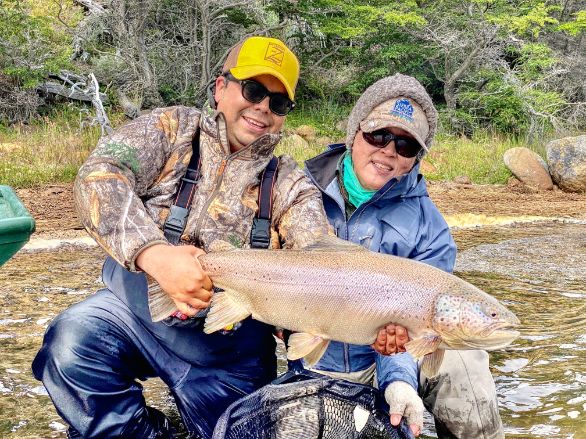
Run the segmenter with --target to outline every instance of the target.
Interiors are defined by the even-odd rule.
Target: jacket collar
[[[208,108],[202,112],[202,120],[200,126],[202,130],[216,141],[217,152],[224,157],[232,155],[237,156],[245,160],[256,160],[272,156],[275,148],[281,139],[282,133],[274,134],[268,133],[263,135],[251,143],[235,153],[231,153],[227,135],[227,128],[224,113]]]

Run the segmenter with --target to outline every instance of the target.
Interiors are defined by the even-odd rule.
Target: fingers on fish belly
[[[210,307],[210,310],[206,317],[204,325],[204,333],[209,334],[227,327],[247,318],[252,313],[236,302],[225,292],[218,292],[213,295]]]
[[[328,346],[330,341],[319,336],[306,333],[293,333],[288,340],[287,358],[290,360],[296,360],[303,357],[306,362],[310,366],[314,365],[322,357]]]

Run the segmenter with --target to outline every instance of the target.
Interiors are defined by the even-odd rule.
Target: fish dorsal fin
[[[360,251],[368,251],[367,249],[359,245],[352,242],[346,241],[337,237],[329,235],[323,235],[316,239],[315,241],[303,248],[303,250],[312,251],[336,251],[336,250],[345,252]]]
[[[229,290],[222,292],[218,292],[213,295],[211,301],[210,310],[206,317],[204,327],[204,333],[209,334],[227,327],[241,321],[250,315],[250,311],[232,299],[227,293]]]
[[[210,244],[208,248],[209,252],[221,252],[234,251],[238,249],[238,248],[231,244],[230,242],[218,239],[216,239]]]
[[[316,363],[323,355],[329,344],[329,340],[323,338],[319,336],[307,333],[293,333],[289,338],[288,342],[287,357],[290,360],[296,360],[303,357],[304,359],[310,366]]]
[[[435,352],[425,355],[422,360],[421,369],[423,373],[426,377],[431,378],[435,377],[438,373],[441,365],[443,361],[445,350],[441,349],[437,349]]]
[[[432,333],[430,332],[410,341],[405,344],[405,348],[414,358],[418,360],[424,356],[437,350],[442,341],[441,337],[436,333]]]

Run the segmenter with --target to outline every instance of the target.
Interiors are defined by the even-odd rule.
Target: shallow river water
[[[496,382],[501,414],[508,438],[586,438],[586,222],[540,222],[522,224],[453,229],[459,250],[455,273],[503,301],[522,320],[521,337],[505,350],[491,353],[491,367]],[[22,251],[0,269],[0,438],[65,438],[65,425],[56,413],[41,383],[35,381],[30,372],[30,363],[40,345],[43,333],[50,319],[71,304],[83,299],[101,286],[99,275],[103,253],[97,247],[79,247],[70,244],[47,251]],[[177,415],[167,391],[159,380],[151,380],[144,384],[147,403],[161,409],[177,420]],[[433,426],[428,417],[423,437],[434,437]],[[281,350],[280,369],[285,368]]]

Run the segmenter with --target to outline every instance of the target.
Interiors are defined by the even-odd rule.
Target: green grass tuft
[[[18,125],[0,128],[0,182],[16,188],[30,187],[59,182],[69,182],[74,179],[78,169],[96,145],[100,135],[100,128],[88,126],[85,120],[86,111],[77,107],[63,106],[28,125]]]
[[[544,153],[542,147],[528,145],[516,139],[482,132],[477,132],[472,139],[439,133],[429,153],[424,160],[434,167],[425,173],[426,177],[430,180],[452,180],[459,176],[468,176],[472,182],[479,184],[505,184],[512,174],[504,164],[503,157],[506,150],[515,147],[527,147],[535,151],[543,157]]]

